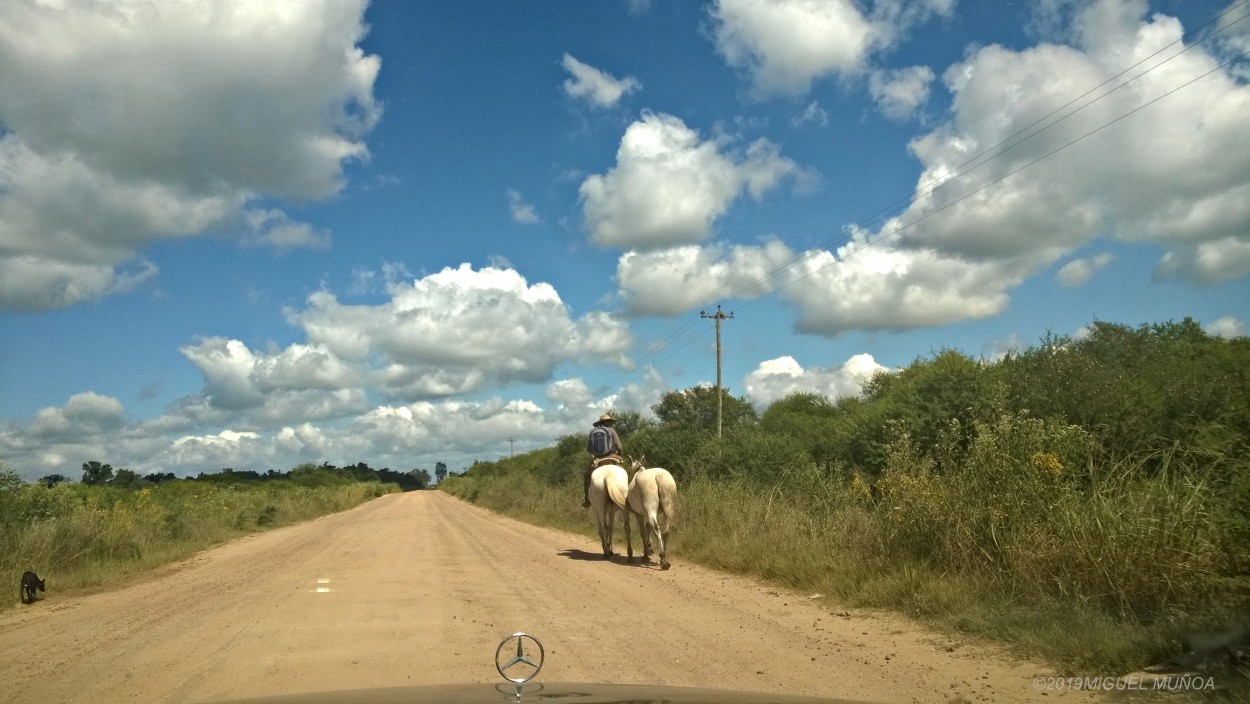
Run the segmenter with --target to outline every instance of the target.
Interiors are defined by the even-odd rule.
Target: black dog
[[[22,575],[21,582],[20,591],[21,603],[34,603],[36,590],[41,591],[45,591],[45,582],[41,579],[32,571],[27,571]]]

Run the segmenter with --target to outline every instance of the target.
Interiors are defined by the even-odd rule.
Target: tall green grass
[[[0,466],[0,500],[0,582],[16,586],[23,571],[32,569],[60,589],[100,586],[187,556],[205,547],[248,533],[340,511],[397,489],[392,484],[350,483],[312,487],[282,481],[224,486],[187,480],[173,481],[138,490],[65,483],[49,488],[39,484],[27,485]],[[10,600],[0,600],[0,609],[10,606]]]

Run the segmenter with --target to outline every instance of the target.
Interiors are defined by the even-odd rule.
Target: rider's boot
[[[584,473],[584,500],[582,506],[585,509],[590,507],[590,502],[588,496],[588,491],[589,487],[591,470],[586,470]]]

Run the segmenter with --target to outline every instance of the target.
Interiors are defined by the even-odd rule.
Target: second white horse
[[[675,520],[676,482],[667,470],[659,467],[645,468],[645,456],[631,462],[633,473],[628,486],[628,509],[637,516],[643,543],[643,558],[648,558],[652,552],[652,537],[660,558],[660,567],[666,571],[671,565],[667,558],[666,547],[669,540],[671,527]]]

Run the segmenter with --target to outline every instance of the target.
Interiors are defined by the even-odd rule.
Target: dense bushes
[[[1250,400],[1245,396],[1249,375],[1250,339],[1222,340],[1208,336],[1193,320],[1131,328],[1098,322],[1083,339],[1051,338],[1040,346],[1004,360],[999,366],[1000,376],[1009,387],[1011,398],[1039,415],[1058,418],[1096,431],[1107,448],[1121,453],[1171,447],[1177,444],[1199,450],[1225,450],[1230,446],[1245,446],[1250,420]]]
[[[1213,577],[1226,569],[1222,554],[1234,538],[1209,520],[1221,503],[1210,485],[1181,475],[1142,474],[1131,463],[1105,471],[1094,437],[1080,428],[1054,421],[1005,414],[994,423],[977,427],[970,446],[952,463],[950,454],[922,452],[906,434],[893,439],[888,466],[876,485],[875,511],[881,516],[888,550],[955,570],[982,574],[1011,592],[1059,601],[1066,599],[1095,604],[1103,611],[1127,618],[1154,619],[1181,605],[1212,607],[1218,586]]]

